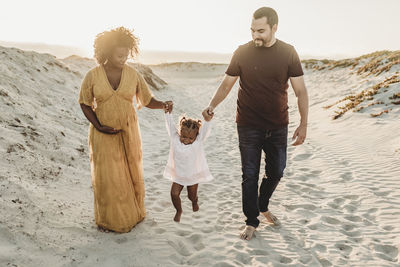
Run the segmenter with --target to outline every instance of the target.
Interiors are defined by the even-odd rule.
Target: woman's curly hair
[[[100,64],[104,64],[110,56],[112,52],[115,47],[127,47],[129,50],[129,55],[133,58],[138,54],[139,50],[138,48],[139,40],[133,33],[133,30],[130,30],[124,27],[119,27],[109,31],[105,31],[101,33],[97,34],[94,43],[94,51],[96,60]]]

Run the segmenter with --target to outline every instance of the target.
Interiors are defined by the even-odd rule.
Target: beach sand
[[[214,126],[205,147],[209,167],[215,179],[210,184],[199,184],[199,199],[200,211],[193,213],[185,189],[181,194],[183,210],[180,224],[173,221],[175,212],[170,199],[170,181],[161,177],[168,157],[169,143],[162,111],[146,109],[138,111],[142,136],[147,218],[126,234],[98,232],[94,222],[93,211],[93,195],[90,182],[90,169],[87,145],[88,124],[77,103],[79,88],[83,75],[94,63],[77,58],[73,63],[56,59],[50,55],[0,47],[0,92],[1,96],[0,123],[0,150],[2,155],[0,177],[0,266],[361,266],[396,266],[400,264],[400,139],[399,106],[392,103],[390,97],[400,92],[400,83],[390,84],[371,99],[361,103],[367,107],[357,112],[348,111],[335,121],[331,118],[344,102],[325,108],[348,95],[367,89],[398,73],[400,65],[394,65],[391,69],[376,76],[369,73],[357,74],[351,66],[319,70],[305,67],[305,77],[310,99],[310,108],[308,136],[304,145],[297,147],[288,146],[288,159],[285,174],[271,200],[270,208],[283,224],[277,227],[261,222],[252,240],[244,241],[239,238],[245,219],[241,209],[241,167],[235,120],[237,84],[223,103],[215,109]],[[154,73],[169,84],[153,92],[157,99],[174,101],[174,117],[184,114],[199,118],[221,81],[227,66],[218,64],[177,63],[150,66]],[[295,95],[289,87],[289,141],[299,121]],[[379,100],[385,104],[366,105]],[[370,116],[385,110],[389,110],[376,117]]]

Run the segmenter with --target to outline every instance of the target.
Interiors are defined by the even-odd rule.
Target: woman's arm
[[[85,116],[89,121],[98,131],[108,134],[115,134],[121,131],[121,129],[118,130],[111,127],[101,125],[95,113],[90,106],[88,106],[84,104],[80,104],[82,110]]]
[[[152,109],[163,109],[165,113],[171,113],[173,108],[173,102],[171,101],[167,101],[165,102],[156,100],[154,97],[152,97],[149,103],[146,107]]]

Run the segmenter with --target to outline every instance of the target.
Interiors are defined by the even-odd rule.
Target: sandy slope
[[[76,103],[82,70],[80,64],[70,64],[56,60],[51,56],[1,48],[1,75],[0,150],[2,154],[0,180],[0,266],[13,266],[217,266],[395,266],[399,264],[400,234],[400,166],[399,107],[389,103],[391,111],[375,118],[370,116],[380,105],[367,107],[359,112],[348,112],[335,121],[331,119],[335,106],[329,109],[323,108],[352,93],[366,89],[398,71],[398,65],[376,77],[351,74],[351,67],[320,70],[306,70],[306,79],[310,96],[310,115],[309,136],[305,145],[288,149],[288,164],[285,174],[272,200],[271,207],[284,224],[279,228],[262,224],[251,242],[240,241],[238,235],[244,220],[241,210],[240,161],[234,120],[237,88],[236,87],[216,111],[215,126],[206,144],[206,152],[210,168],[215,178],[214,182],[199,186],[200,211],[192,214],[186,192],[182,194],[184,212],[180,224],[172,222],[174,212],[169,196],[170,182],[161,177],[169,149],[168,139],[161,111],[141,110],[139,115],[143,140],[147,218],[127,234],[99,233],[94,226],[89,164],[87,152],[87,124]],[[153,71],[169,84],[165,89],[154,92],[158,99],[174,99],[176,117],[183,113],[197,117],[208,102],[222,78],[226,65],[186,63],[152,66]],[[290,92],[290,134],[294,132],[298,119],[294,95]],[[389,85],[386,92],[376,95],[386,101],[391,94],[400,92],[399,83]]]

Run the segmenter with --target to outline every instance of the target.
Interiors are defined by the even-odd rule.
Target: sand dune
[[[250,242],[241,241],[238,235],[243,226],[244,217],[241,211],[241,166],[234,120],[235,115],[237,86],[216,111],[214,128],[206,144],[206,152],[211,172],[215,178],[212,183],[199,186],[200,211],[193,214],[184,190],[182,194],[184,212],[180,224],[173,222],[174,211],[169,196],[170,182],[162,177],[169,150],[168,138],[161,111],[142,109],[139,114],[143,145],[147,218],[127,234],[101,233],[96,230],[93,217],[93,198],[90,182],[90,170],[87,147],[87,123],[76,101],[82,76],[95,62],[80,58],[56,59],[50,55],[0,47],[0,93],[1,97],[0,128],[0,147],[2,155],[0,178],[0,266],[272,266],[395,266],[400,264],[400,166],[399,107],[391,97],[400,93],[400,82],[388,84],[379,89],[372,100],[366,99],[334,120],[335,112],[354,99],[341,100],[347,96],[356,95],[398,74],[400,64],[395,64],[379,74],[367,72],[358,74],[357,70],[370,62],[368,57],[355,64],[332,68],[337,62],[315,61],[304,70],[310,97],[310,121],[307,143],[299,147],[289,147],[287,170],[271,201],[271,208],[283,224],[279,228],[262,223]],[[153,92],[158,99],[174,99],[176,116],[184,113],[198,118],[222,79],[226,65],[190,63],[176,63],[151,66],[153,73],[147,72],[160,89]],[[290,117],[289,134],[293,134],[298,118],[294,94],[290,91]],[[367,105],[380,100],[385,104]],[[388,109],[378,117],[370,116]],[[357,112],[351,111],[366,105]]]

